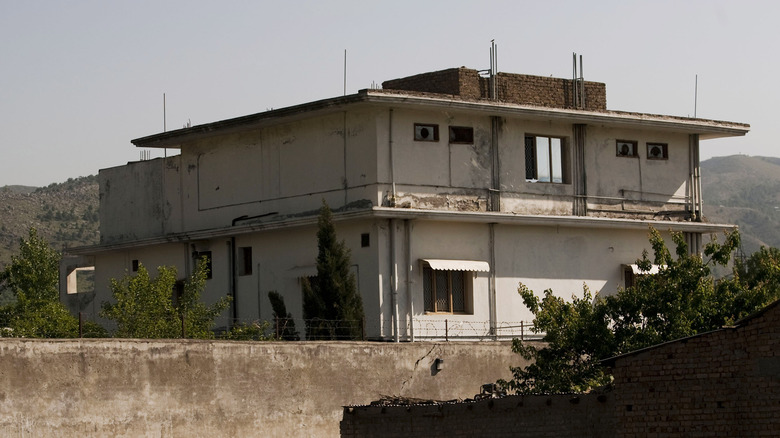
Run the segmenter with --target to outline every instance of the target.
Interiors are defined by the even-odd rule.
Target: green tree
[[[716,285],[709,272],[712,265],[726,265],[740,241],[737,230],[727,234],[722,245],[713,240],[704,249],[705,260],[697,254],[690,254],[683,234],[671,233],[676,246],[675,257],[669,252],[658,230],[650,229],[650,241],[654,254],[652,262],[645,251],[636,264],[647,273],[653,263],[659,266],[658,274],[638,276],[635,286],[619,290],[617,294],[603,298],[593,297],[586,287],[582,298],[574,297],[568,302],[546,291],[542,300],[521,283],[519,290],[525,304],[534,314],[534,331],[543,333],[547,347],[539,348],[514,339],[513,350],[532,362],[529,366],[512,368],[513,380],[499,382],[507,389],[522,393],[577,392],[605,384],[610,380],[598,361],[612,356],[718,328],[759,309],[771,300],[771,294],[759,295],[741,281],[736,269],[734,278]],[[757,265],[768,266],[763,272],[771,272],[778,265],[776,257],[762,256],[760,260],[769,262]],[[749,277],[763,278],[755,267],[744,271],[754,272]],[[777,283],[765,289],[777,288]]]
[[[357,290],[355,276],[350,269],[350,252],[343,241],[338,241],[332,219],[332,213],[326,202],[323,200],[318,221],[318,243],[317,276],[303,281],[303,311],[306,324],[307,339],[360,339],[364,316],[362,300]]]
[[[193,273],[183,284],[177,284],[177,272],[175,267],[158,267],[157,276],[152,279],[147,269],[140,263],[136,275],[125,275],[121,280],[111,279],[111,290],[115,303],[105,302],[102,306],[101,316],[116,322],[117,328],[114,335],[118,337],[131,338],[176,338],[181,337],[207,339],[214,337],[213,329],[216,318],[228,307],[230,300],[225,296],[209,307],[200,301],[200,295],[205,287],[208,270],[206,261],[201,259]],[[176,289],[181,291],[180,296],[175,296]]]
[[[31,228],[27,239],[20,239],[19,254],[11,257],[11,262],[0,274],[0,283],[4,283],[4,288],[12,294],[14,302],[0,308],[0,322],[7,328],[6,335],[24,337],[70,338],[79,336],[78,321],[59,300],[59,266],[60,254],[49,246],[43,238],[39,237],[36,228]]]
[[[295,323],[292,317],[291,313],[287,312],[283,297],[276,291],[269,291],[268,295],[273,311],[273,315],[276,334],[280,339],[290,341],[296,341],[300,339],[299,335],[295,327]]]

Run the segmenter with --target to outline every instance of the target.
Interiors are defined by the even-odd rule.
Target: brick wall
[[[502,102],[560,108],[574,108],[572,80],[548,77],[506,73],[498,73],[496,76],[497,100]],[[383,82],[383,89],[444,94],[458,96],[464,99],[489,99],[489,78],[480,77],[476,69],[456,68],[420,74],[408,77]],[[585,81],[585,104],[584,109],[594,111],[606,111],[606,86],[602,83]]]
[[[389,438],[442,436],[453,437],[470,437],[477,436],[530,438],[543,436],[572,437],[592,436],[609,437],[614,435],[614,424],[609,421],[614,404],[610,395],[587,394],[589,395],[514,396],[470,402],[407,406],[369,406],[345,408],[341,428],[341,436],[346,438],[379,437]]]
[[[485,401],[427,406],[376,406],[345,408],[341,425],[342,438],[372,437],[473,436],[519,437],[546,436],[612,437],[629,438],[650,437],[777,436],[780,430],[780,301],[732,327],[665,344],[616,358],[606,362],[612,367],[614,379],[612,391],[599,395],[513,396]]]
[[[780,429],[780,306],[775,304],[758,316],[733,329],[726,329],[660,346],[641,353],[620,358],[614,362],[615,394],[615,413],[619,436],[676,436],[697,437],[720,436],[775,436]]]

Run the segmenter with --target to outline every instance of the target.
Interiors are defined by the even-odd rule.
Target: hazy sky
[[[352,93],[385,80],[452,67],[489,68],[490,40],[497,41],[499,71],[571,78],[573,52],[583,55],[585,80],[606,82],[608,109],[693,117],[696,74],[698,78],[697,117],[748,123],[753,127],[746,137],[702,142],[702,158],[736,154],[779,156],[780,124],[775,121],[780,100],[780,58],[778,54],[780,1],[536,1],[404,1],[244,1],[0,0],[0,186],[14,184],[42,186],[138,160],[141,152],[129,140],[163,131],[163,92],[166,97],[168,130],[250,114],[343,94],[344,53],[347,49],[347,93]]]

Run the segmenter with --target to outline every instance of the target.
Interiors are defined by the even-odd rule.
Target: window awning
[[[430,259],[421,259],[421,261],[429,265],[431,269],[436,270],[466,271],[483,272],[489,272],[490,270],[489,263],[484,261],[462,260],[431,259]]]
[[[653,264],[649,271],[645,271],[640,268],[637,264],[627,264],[622,266],[628,269],[631,269],[634,275],[640,275],[657,274],[662,266]]]
[[[316,265],[309,265],[305,266],[296,266],[288,270],[290,277],[297,278],[309,277],[313,277],[317,275],[317,269]]]

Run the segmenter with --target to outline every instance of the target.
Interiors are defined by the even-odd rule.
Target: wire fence
[[[517,339],[524,340],[538,340],[544,338],[544,333],[534,332],[532,323],[526,321],[493,323],[487,321],[456,318],[416,318],[401,323],[399,329],[394,329],[392,321],[377,319],[343,320],[276,318],[270,321],[262,321],[230,320],[227,325],[211,329],[211,338],[227,340],[321,341],[331,340],[340,341],[456,341],[460,340],[475,341],[496,341]],[[85,315],[79,314],[78,334],[66,333],[62,330],[56,330],[50,333],[38,330],[35,334],[31,333],[17,332],[8,327],[0,328],[0,337],[31,337],[54,338],[68,337],[95,338],[114,337],[116,334],[87,319]],[[185,330],[184,320],[176,322],[181,327],[161,336],[171,339],[185,339],[194,337]],[[195,337],[202,337],[203,333],[199,332]]]

